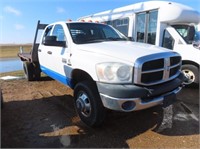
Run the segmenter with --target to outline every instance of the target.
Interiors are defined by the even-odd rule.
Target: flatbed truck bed
[[[39,29],[40,30],[44,30],[45,28],[48,24],[41,24],[39,19],[38,21],[35,34],[34,41],[32,47],[33,48],[31,48],[29,53],[24,53],[23,51],[23,47],[20,51],[20,53],[18,53],[18,58],[19,56],[22,61],[34,62],[38,62],[38,49],[39,43],[36,43],[38,34]]]
[[[29,53],[25,52],[23,52],[23,47],[20,47],[20,53],[18,53],[18,57],[20,58],[23,63],[23,67],[25,74],[25,78],[26,76],[27,80],[31,81],[40,79],[41,70],[40,69],[38,57],[38,51],[39,43],[36,43],[38,34],[39,29],[40,30],[44,30],[45,28],[48,24],[41,24],[39,19],[38,21],[35,34],[34,41],[32,45],[32,48],[31,48]]]

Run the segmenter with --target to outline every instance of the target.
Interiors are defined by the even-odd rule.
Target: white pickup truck
[[[184,77],[180,70],[181,66],[181,57],[178,53],[159,47],[151,45],[129,41],[128,39],[113,27],[103,24],[80,22],[58,22],[47,25],[38,23],[36,31],[36,35],[39,29],[44,29],[41,39],[39,44],[36,44],[36,37],[35,38],[31,53],[20,53],[18,54],[24,64],[24,71],[28,80],[39,80],[41,71],[42,72],[53,78],[74,89],[74,99],[77,112],[81,120],[86,124],[90,126],[98,126],[102,124],[106,113],[106,108],[108,109],[127,112],[145,109],[161,104],[164,106],[170,105],[176,98],[176,94],[181,90]]]

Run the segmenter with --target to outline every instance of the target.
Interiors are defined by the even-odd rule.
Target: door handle
[[[46,52],[49,54],[52,54],[52,52],[50,51]]]
[[[67,59],[63,58],[62,57],[62,62],[65,63],[67,63]]]
[[[42,52],[42,50],[40,49],[38,49],[38,52]]]

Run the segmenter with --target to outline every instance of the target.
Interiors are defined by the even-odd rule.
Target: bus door
[[[155,44],[156,38],[157,22],[158,14],[158,10],[150,10],[152,11],[148,11],[139,13],[136,14],[136,41],[139,42],[147,43],[151,44]]]

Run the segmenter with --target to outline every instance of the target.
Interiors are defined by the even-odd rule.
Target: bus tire
[[[182,71],[185,76],[186,76],[187,80],[188,81],[184,81],[184,83],[185,85],[190,87],[197,86],[199,83],[199,68],[193,65],[187,64],[183,65],[182,66]]]

